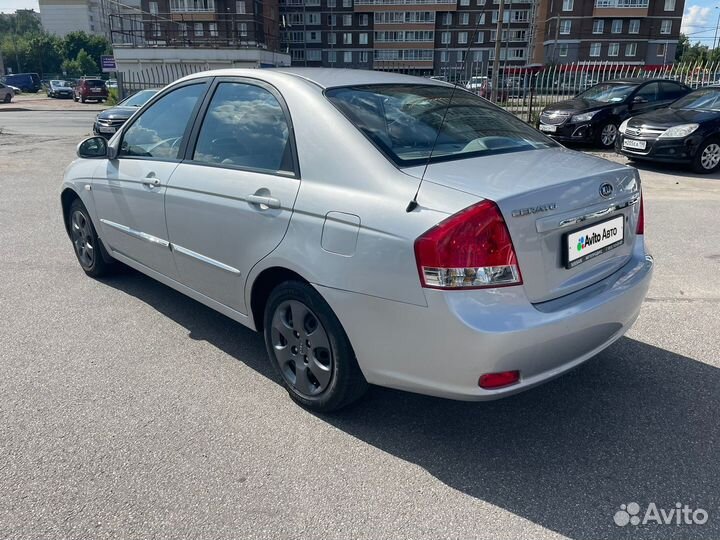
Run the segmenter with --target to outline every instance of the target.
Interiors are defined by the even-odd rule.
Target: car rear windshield
[[[105,85],[104,81],[102,80],[86,80],[87,85],[91,87],[101,87]]]
[[[612,84],[602,83],[592,87],[584,92],[578,95],[579,98],[597,101],[607,103],[614,103],[624,101],[637,86],[638,85],[618,84]]]
[[[697,90],[674,102],[671,106],[672,109],[694,109],[705,110],[720,111],[720,89],[707,89]]]
[[[512,115],[467,91],[444,86],[418,85],[368,85],[330,89],[325,92],[329,100],[364,134],[387,156],[399,166],[411,166],[423,163],[432,155],[432,162],[493,154],[553,147],[557,144]]]

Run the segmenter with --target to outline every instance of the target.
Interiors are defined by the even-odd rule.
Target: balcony
[[[456,11],[457,7],[457,0],[354,0],[354,11],[361,12],[375,11],[381,9],[384,11],[400,11],[405,10],[409,7],[417,6],[421,7],[425,11]]]
[[[170,13],[216,13],[215,0],[170,0]]]
[[[613,17],[643,17],[648,15],[649,0],[595,0],[593,16],[602,17],[610,16]]]

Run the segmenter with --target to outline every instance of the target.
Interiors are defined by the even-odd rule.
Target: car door
[[[677,83],[669,81],[664,81],[660,83],[661,99],[663,106],[668,106],[675,101],[687,94],[689,89]]]
[[[183,163],[178,166],[169,182],[165,203],[168,231],[181,283],[243,314],[247,313],[244,297],[245,282],[250,269],[278,245],[286,233],[300,182],[291,119],[280,94],[274,88],[257,81],[237,78],[217,79],[208,97],[201,121],[197,122]]]
[[[635,93],[631,100],[631,115],[633,116],[659,108],[663,106],[661,99],[660,83],[658,81],[654,81],[641,86]]]
[[[113,251],[173,279],[178,277],[169,244],[164,209],[164,199],[168,180],[179,163],[196,113],[208,86],[208,80],[200,79],[172,89],[135,116],[117,143],[117,158],[106,161],[93,179],[93,198],[105,244]]]

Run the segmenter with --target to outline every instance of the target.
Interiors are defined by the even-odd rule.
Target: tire
[[[596,134],[596,144],[603,149],[609,149],[614,147],[618,132],[618,124],[613,121],[604,122]]]
[[[80,199],[75,199],[71,205],[68,216],[71,240],[73,245],[73,249],[83,271],[90,277],[97,278],[110,274],[114,268],[114,263],[106,261],[109,257],[101,244],[87,210]]]
[[[716,138],[711,138],[702,142],[697,151],[693,159],[692,168],[695,172],[703,174],[709,174],[717,171],[720,166],[720,139]]]
[[[8,93],[7,95],[6,93],[3,101],[5,102],[3,103],[10,103],[12,98],[11,94]]]
[[[264,333],[266,346],[270,360],[291,398],[300,405],[312,411],[326,413],[345,407],[357,400],[366,392],[368,385],[360,369],[348,338],[341,324],[329,306],[316,290],[309,285],[298,281],[287,281],[277,286],[270,295],[264,311]]]
[[[78,98],[74,93],[73,95],[73,100],[74,102],[78,102]]]
[[[83,105],[86,101],[86,98],[84,96],[80,96],[80,100],[82,104],[83,102]]]

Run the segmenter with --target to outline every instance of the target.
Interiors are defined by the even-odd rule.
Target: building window
[[[215,0],[170,0],[170,12],[215,12]]]
[[[591,44],[589,54],[590,57],[599,57],[601,53],[601,43],[596,42]]]
[[[307,54],[306,56],[308,61],[321,61],[321,50],[319,49],[309,49],[307,50]]]
[[[305,5],[308,6],[315,6],[319,7],[321,4],[320,5],[320,0],[305,0]]]
[[[195,23],[194,26],[194,34],[196,37],[200,37],[204,35],[204,30],[203,23]]]
[[[608,49],[608,56],[615,57],[619,55],[619,43],[610,43]]]
[[[352,0],[343,0],[343,7],[346,8],[351,8],[352,6]]]
[[[157,15],[158,13],[158,5],[157,1],[153,1],[149,2],[149,10],[152,15]]]
[[[307,32],[305,37],[305,41],[309,43],[320,43],[321,41],[321,33],[318,31],[310,31],[308,32]]]
[[[309,25],[320,25],[321,23],[321,17],[320,13],[306,13],[306,24]]]
[[[331,65],[332,64],[336,63],[337,59],[336,51],[329,51],[328,54],[328,61]]]
[[[236,13],[239,14],[246,14],[246,4],[245,0],[236,0]]]
[[[634,19],[629,21],[629,25],[628,32],[630,34],[637,34],[639,33],[640,25],[640,20],[636,19]]]
[[[152,29],[153,37],[157,38],[161,37],[162,33],[161,32],[161,28],[159,23],[152,23]]]
[[[471,15],[467,12],[464,12],[460,14],[460,18],[459,23],[461,25],[468,25],[469,23],[469,15]]]
[[[664,5],[664,11],[674,11],[675,9],[676,1],[674,0],[665,0]]]
[[[657,47],[657,56],[662,57],[666,56],[666,43],[659,43]]]
[[[328,33],[328,44],[331,45],[337,44],[336,43],[336,33]]]
[[[559,49],[558,49],[560,58],[561,57],[566,57],[568,56],[568,52],[569,46],[567,43],[561,43],[563,44],[559,44]]]
[[[465,58],[465,51],[458,51],[457,58],[458,63],[463,63]]]
[[[483,43],[484,43],[484,32],[480,31],[481,32],[477,32],[476,39],[476,43],[480,44]]]
[[[468,32],[459,32],[458,35],[458,43],[461,44],[466,44],[468,39]]]
[[[335,8],[336,6],[336,0],[327,0],[327,7],[330,8]]]
[[[571,25],[572,21],[570,20],[561,20],[560,23],[560,29],[559,33],[563,35],[567,35],[571,33]]]
[[[352,63],[352,53],[351,51],[348,51],[344,52],[344,63],[349,64],[347,63]]]
[[[209,33],[211,37],[217,37],[218,35],[218,28],[217,23],[209,23],[208,25]]]
[[[359,36],[359,44],[363,45],[367,45],[368,43],[368,33],[360,33]]]
[[[360,26],[368,26],[369,22],[369,15],[367,14],[361,14],[360,17],[359,22]]]
[[[476,25],[481,25],[485,24],[485,13],[481,13],[476,16]]]
[[[239,23],[238,28],[238,33],[240,37],[247,37],[248,35],[247,23]]]
[[[625,56],[629,57],[633,57],[636,55],[637,49],[637,44],[635,43],[630,43],[626,44],[625,52]]]
[[[622,33],[622,29],[623,21],[620,19],[616,19],[612,21],[611,32],[611,33],[615,34],[619,34]]]
[[[361,51],[359,54],[359,62],[362,63],[367,63],[368,61],[368,52],[366,51]]]
[[[327,21],[328,19],[328,26],[333,27],[337,26],[337,16],[335,15],[329,15]]]
[[[460,6],[469,6],[470,4],[470,0],[460,0]]]
[[[343,44],[346,45],[351,45],[352,43],[352,33],[348,33],[343,33]]]
[[[562,11],[572,11],[574,6],[574,0],[563,0],[562,9]]]
[[[448,12],[444,14],[444,16],[443,21],[444,25],[449,26],[452,24],[452,13]]]
[[[672,29],[672,21],[670,20],[662,20],[661,25],[660,34],[670,34]]]
[[[451,33],[449,32],[442,32],[441,35],[441,44],[450,44],[451,38]]]
[[[597,19],[593,21],[593,34],[602,34],[604,31],[604,20],[600,19],[600,20]]]
[[[448,63],[449,59],[449,52],[447,51],[441,51],[440,58],[441,63]]]
[[[352,26],[352,14],[344,14],[343,17],[343,26]]]
[[[486,4],[486,0],[477,0],[477,2],[476,2],[478,6],[484,6]]]

